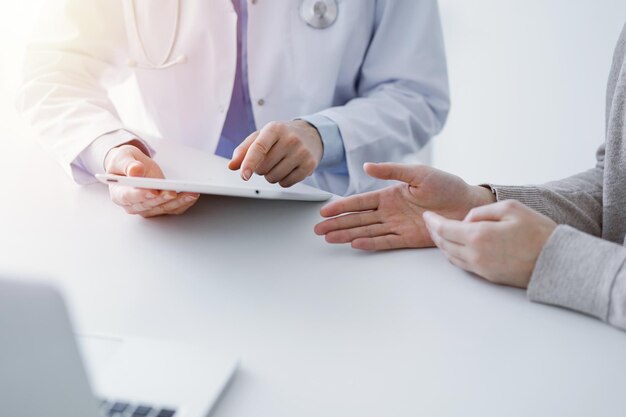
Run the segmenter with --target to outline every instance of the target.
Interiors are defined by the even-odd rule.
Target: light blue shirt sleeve
[[[333,172],[334,174],[348,175],[347,165],[344,145],[341,133],[337,124],[329,118],[318,114],[297,118],[307,122],[316,128],[322,140],[324,150],[322,158],[317,169]]]

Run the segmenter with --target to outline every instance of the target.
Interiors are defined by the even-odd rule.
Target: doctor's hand
[[[471,210],[463,221],[451,220],[430,212],[424,213],[424,219],[434,242],[454,265],[483,277],[491,282],[523,288],[527,287],[539,255],[557,225],[549,218],[516,201],[509,200],[488,205]]]
[[[313,173],[321,160],[323,153],[323,146],[321,138],[316,128],[302,120],[286,122],[271,122],[259,131],[253,133],[236,148],[228,167],[232,170],[241,169],[243,179],[248,180],[255,173],[262,175],[271,183],[278,183],[283,187],[289,187],[301,181]]]
[[[315,225],[315,234],[324,235],[328,243],[351,243],[353,248],[367,250],[382,250],[402,248],[414,248],[435,246],[421,215],[427,211],[432,211],[453,219],[463,219],[472,208],[495,202],[495,197],[491,191],[483,187],[469,185],[460,178],[428,166],[413,166],[391,163],[374,164],[370,163],[364,165],[365,171],[372,177],[388,180],[397,180],[405,183],[391,186],[385,189],[348,197],[328,204],[321,209],[321,215],[329,219]]]
[[[110,184],[109,189],[112,201],[125,209],[127,213],[139,215],[146,218],[169,214],[179,215],[183,213],[196,203],[200,194],[186,193],[178,193],[171,191],[147,190],[120,185]],[[110,174],[139,177],[164,178],[164,174],[157,163],[131,142],[131,144],[122,145],[109,151],[105,159],[106,172]]]

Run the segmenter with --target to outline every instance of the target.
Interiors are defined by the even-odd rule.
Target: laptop
[[[2,415],[14,417],[206,417],[233,376],[237,366],[236,358],[227,355],[219,355],[196,346],[173,342],[101,336],[74,336],[69,316],[60,293],[48,284],[0,280],[0,397],[2,404]]]

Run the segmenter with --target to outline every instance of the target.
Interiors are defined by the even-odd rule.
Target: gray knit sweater
[[[492,186],[496,193],[498,200],[515,199],[555,220],[559,225],[540,254],[528,288],[528,296],[531,300],[565,307],[592,315],[626,331],[626,249],[626,126],[626,26],[624,26],[615,53],[607,89],[606,112],[606,140],[597,152],[597,163],[595,168],[569,178],[539,186]]]

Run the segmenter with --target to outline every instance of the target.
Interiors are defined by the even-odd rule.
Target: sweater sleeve
[[[595,236],[601,236],[602,232],[604,163],[605,145],[602,145],[597,153],[597,164],[595,168],[589,170],[562,180],[550,182],[539,186],[512,186],[490,185],[496,195],[498,201],[513,199],[517,200],[552,219],[559,224],[565,224]]]
[[[626,259],[626,247],[592,236],[568,226],[559,226],[554,232],[540,254],[528,287],[527,295],[533,301],[569,308],[598,318],[626,331],[626,271],[623,266]]]
[[[623,162],[624,158],[623,145],[626,141],[625,116],[626,94],[626,24],[616,47],[612,66],[607,87],[606,140],[596,153],[597,164],[594,168],[568,178],[538,186],[519,187],[492,185],[498,200],[515,199],[551,218],[559,224],[565,224],[592,235],[600,237],[603,233],[603,212],[605,184],[619,184],[623,182]],[[617,242],[618,236],[613,236],[612,240]],[[611,236],[604,231],[604,237]]]

